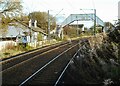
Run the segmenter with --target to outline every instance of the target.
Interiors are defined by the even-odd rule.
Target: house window
[[[32,26],[34,26],[34,22],[33,21]]]

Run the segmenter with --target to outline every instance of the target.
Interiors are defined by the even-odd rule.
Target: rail
[[[40,54],[46,53],[46,52],[49,52],[55,49],[57,49],[58,47],[63,47],[63,46],[66,46],[68,44],[68,42],[65,42],[63,45],[62,44],[55,45],[51,47],[51,46],[49,46],[42,49],[44,51],[37,55],[36,55],[31,58],[30,58],[31,56],[30,55],[36,53],[40,51],[40,49],[35,50],[31,52],[29,52],[25,54],[20,55],[13,58],[7,59],[7,60],[0,62],[0,64],[3,68],[0,72],[2,72],[6,70],[11,68],[17,65],[17,64],[20,64],[28,60],[32,59],[32,58],[39,56]],[[5,70],[3,66],[4,66],[4,63],[6,65],[9,67],[6,67]],[[16,61],[17,58],[18,62],[15,63],[13,63],[13,60]],[[28,54],[30,57],[27,57],[27,58],[23,58],[23,57],[26,57]],[[52,50],[51,48],[53,48]],[[21,58],[22,60],[20,60]],[[8,66],[10,64],[10,66]],[[62,46],[59,45],[62,45]],[[44,49],[46,49],[44,50]],[[45,51],[45,50],[47,50]],[[23,58],[23,59],[22,58]],[[12,60],[12,61],[11,61]],[[12,63],[11,62],[12,62]]]
[[[57,86],[62,77],[67,69],[71,62],[75,57],[80,50],[80,48],[74,55],[72,59],[71,57],[71,59],[63,70],[62,72],[55,83],[54,86]]]
[[[73,46],[69,48],[63,52],[61,53],[57,56],[47,63],[34,73],[22,82],[19,86],[22,86],[23,85],[31,79],[42,70],[47,67],[47,66],[53,62],[62,55],[67,52],[73,48],[78,45],[78,43]]]

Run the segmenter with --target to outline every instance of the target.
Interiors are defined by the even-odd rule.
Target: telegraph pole
[[[96,9],[94,9],[94,37],[96,34]]]
[[[79,30],[78,23],[78,19],[77,21],[77,36],[79,36]]]
[[[77,37],[79,35],[78,30],[78,17],[76,15],[77,22],[76,29]]]
[[[50,19],[49,16],[50,18],[49,13],[49,9],[48,11],[48,39],[50,39]]]

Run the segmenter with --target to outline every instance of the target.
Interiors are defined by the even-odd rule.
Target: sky
[[[54,16],[59,17],[59,21],[63,21],[64,19],[65,18],[71,14],[75,14],[88,13],[94,13],[93,10],[89,10],[92,9],[96,9],[96,15],[100,18],[105,22],[109,22],[108,21],[114,24],[116,22],[113,20],[117,20],[118,18],[118,3],[120,0],[22,0],[23,5],[24,9],[23,7],[25,13],[29,13],[35,11],[41,11],[48,12],[46,11],[50,10],[50,14]],[[83,10],[80,10],[81,9]]]

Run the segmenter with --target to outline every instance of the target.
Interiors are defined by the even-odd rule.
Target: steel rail
[[[42,50],[52,47],[56,47],[61,45],[61,43],[56,44],[58,45],[54,45],[41,48],[35,49],[34,50],[22,53],[20,55],[14,56],[13,57],[15,58],[10,58],[2,61],[1,59],[0,64],[3,63],[4,63],[11,60],[22,57],[23,56],[24,56],[35,53],[36,52],[37,52],[42,49]],[[62,43],[65,44],[69,42],[64,42],[66,43]]]
[[[54,50],[61,47],[68,45],[69,44],[65,44],[61,46],[58,46],[52,49],[42,53],[37,55],[33,57],[20,62],[10,67],[8,67],[8,68],[1,71],[0,72],[0,73],[10,69],[13,68],[13,67],[23,63],[27,61],[37,57],[41,55],[45,54]]]
[[[19,86],[21,86],[25,84],[27,82],[37,74],[42,70],[44,69],[50,64],[62,55],[74,47],[78,45],[78,43],[73,46],[69,48],[63,52],[61,53],[53,59],[47,63],[34,73],[23,81]]]
[[[62,77],[67,69],[71,62],[75,57],[80,50],[80,49],[74,54],[73,58],[71,58],[67,65],[65,67],[60,75],[54,85],[55,86],[57,86]]]

